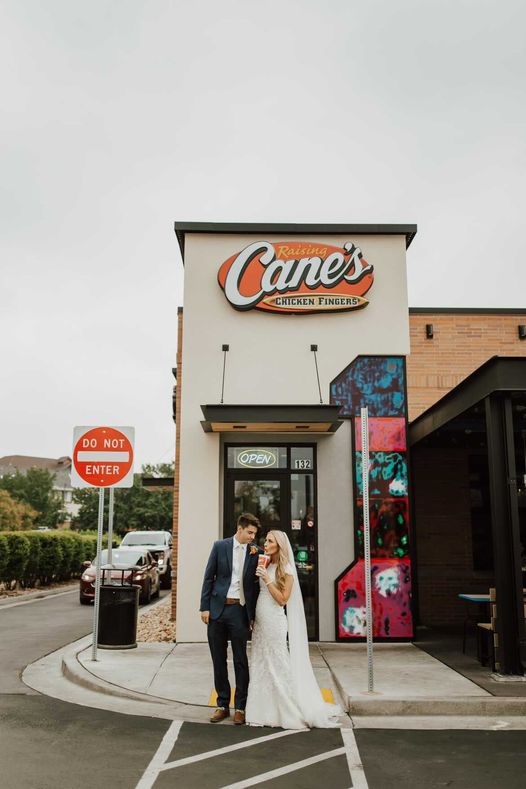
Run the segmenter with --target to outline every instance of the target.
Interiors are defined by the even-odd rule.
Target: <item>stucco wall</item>
[[[409,346],[405,236],[301,236],[302,240],[340,246],[349,240],[361,247],[364,256],[374,267],[375,281],[367,296],[370,305],[358,311],[296,316],[237,311],[229,304],[217,282],[217,272],[224,261],[260,237],[251,235],[190,234],[186,236],[183,341],[184,384],[181,396],[180,490],[177,625],[177,641],[205,641],[206,632],[198,617],[199,597],[203,570],[213,541],[222,536],[222,474],[219,436],[202,432],[200,405],[220,401],[223,358],[221,344],[229,343],[224,403],[306,404],[319,402],[311,343],[317,343],[320,380],[325,403],[329,400],[329,382],[359,354],[408,354]],[[331,640],[334,636],[333,580],[352,559],[353,527],[350,428],[347,422],[335,435],[318,437],[318,532],[320,639]],[[256,444],[259,437],[243,433],[243,439]],[[266,240],[275,242],[291,240],[267,235]],[[261,443],[270,444],[273,436],[261,436]],[[280,434],[281,442],[290,437]]]

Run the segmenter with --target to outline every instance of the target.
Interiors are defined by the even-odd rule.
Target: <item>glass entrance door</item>
[[[314,451],[312,447],[281,447],[227,447],[225,478],[225,506],[224,537],[231,536],[235,531],[235,525],[240,514],[250,512],[258,518],[262,527],[257,539],[262,547],[268,530],[278,529],[287,533],[292,547],[305,609],[309,638],[317,639],[317,532]],[[264,470],[245,466],[249,463],[260,465],[273,463],[277,468]]]
[[[311,639],[315,638],[317,620],[316,581],[316,523],[314,501],[314,481],[313,474],[294,474],[290,474],[290,513],[289,528],[284,529],[287,533],[293,549],[298,577],[302,592],[309,636]]]
[[[278,479],[259,479],[255,477],[247,476],[240,478],[233,478],[232,482],[233,488],[233,503],[232,526],[236,523],[239,516],[246,511],[254,515],[260,520],[262,534],[258,535],[260,538],[272,529],[283,529],[284,520],[282,510],[285,498],[282,492],[282,481]]]

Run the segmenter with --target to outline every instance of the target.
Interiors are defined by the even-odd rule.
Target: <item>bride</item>
[[[280,727],[287,729],[330,728],[338,726],[339,707],[324,702],[310,662],[305,614],[292,548],[285,532],[273,529],[267,535],[264,546],[266,555],[271,559],[268,569],[259,566],[255,574],[259,576],[260,590],[256,610],[252,637],[250,679],[246,709],[246,721],[248,725]]]

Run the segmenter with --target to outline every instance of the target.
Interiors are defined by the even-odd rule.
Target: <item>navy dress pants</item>
[[[245,606],[235,604],[225,606],[220,616],[216,619],[210,619],[207,632],[209,645],[213,663],[215,688],[218,696],[217,705],[228,709],[230,705],[231,689],[228,676],[227,663],[227,647],[230,640],[232,647],[236,686],[235,697],[235,709],[245,710],[249,680],[249,671],[247,655],[247,642],[249,635],[249,624]]]

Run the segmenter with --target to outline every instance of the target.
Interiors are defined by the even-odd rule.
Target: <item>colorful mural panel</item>
[[[412,623],[410,599],[411,583],[411,562],[388,559],[378,559],[371,562],[373,614],[373,637],[378,638],[412,638]],[[364,559],[359,559],[349,571],[339,585],[338,612],[338,620],[340,624],[339,638],[364,638],[366,634],[366,616]]]
[[[408,490],[407,464],[405,454],[397,452],[370,452],[369,477],[369,497],[407,496]],[[356,453],[356,487],[358,496],[363,496],[363,480],[362,455],[361,451]]]
[[[408,509],[408,498],[398,499],[370,499],[370,532],[371,558],[405,558],[409,556]],[[357,545],[357,555],[363,558],[363,503],[361,498],[358,502]]]
[[[372,594],[373,610],[373,634],[375,638],[411,638],[413,634],[411,610],[411,573],[409,515],[409,485],[407,463],[405,379],[405,363],[403,357],[359,357],[331,383],[331,401],[342,406],[341,416],[354,417],[355,519],[355,561],[336,579],[337,613],[337,639],[342,640],[362,639],[366,636],[363,513],[363,480],[360,409],[367,405],[369,416],[369,490]]]
[[[404,418],[369,418],[369,447],[370,451],[376,451],[388,448],[394,451],[406,451],[406,422]],[[359,420],[355,421],[355,441],[356,451],[361,453],[361,425]]]
[[[404,357],[359,357],[331,383],[331,403],[341,405],[340,416],[359,416],[361,407],[368,407],[370,417],[406,417],[405,380]]]

